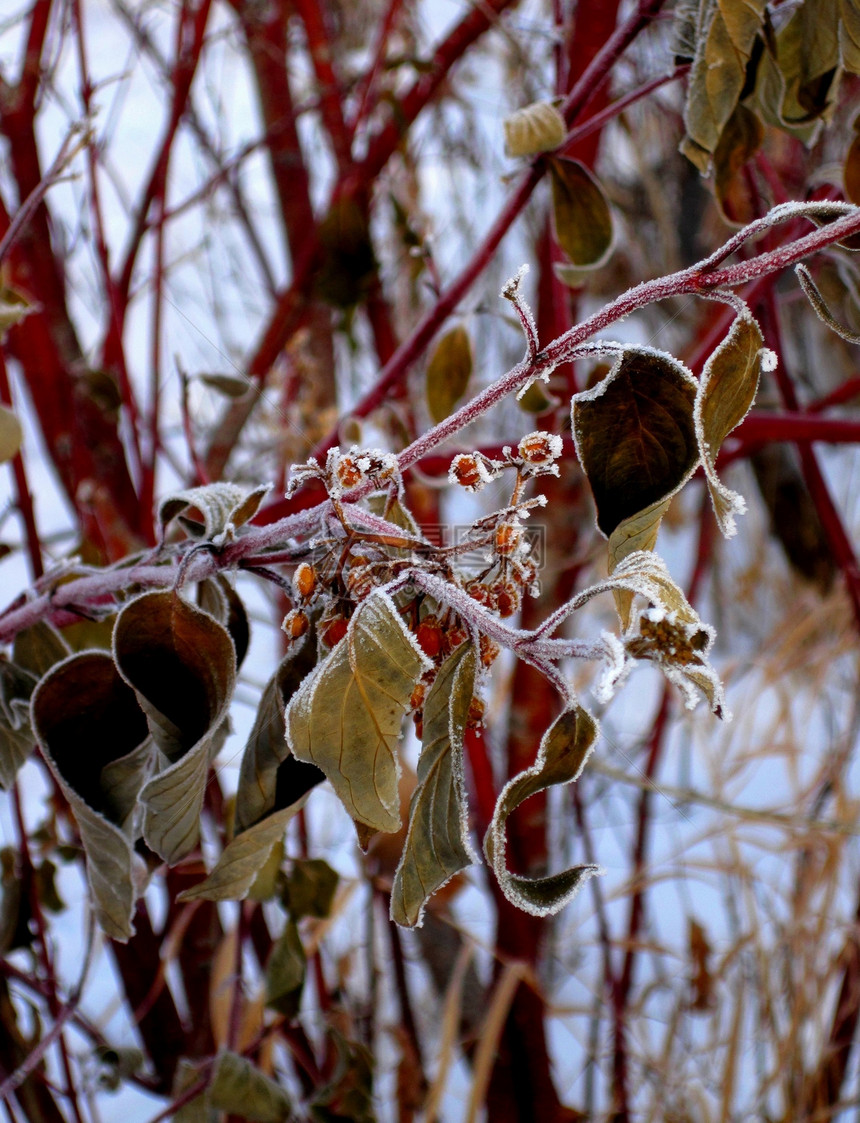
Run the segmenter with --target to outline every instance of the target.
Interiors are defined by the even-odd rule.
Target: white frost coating
[[[633,663],[627,658],[625,647],[615,634],[603,630],[600,637],[605,647],[607,665],[593,690],[594,697],[602,704],[608,703],[629,675]]]
[[[519,269],[515,275],[507,280],[503,286],[499,294],[501,298],[511,300],[515,299],[518,293],[522,280],[530,270],[529,264],[524,263]]]
[[[547,368],[531,376],[523,386],[518,391],[516,395],[516,400],[520,401],[535,382],[539,380],[548,384],[550,379],[551,369]]]
[[[776,352],[769,348],[764,348],[760,349],[759,356],[760,365],[762,371],[768,373],[775,371],[778,365],[778,357]]]

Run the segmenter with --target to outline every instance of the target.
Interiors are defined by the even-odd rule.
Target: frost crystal
[[[762,371],[767,373],[772,372],[777,368],[778,362],[778,357],[775,351],[768,348],[762,348],[759,353],[760,366]]]
[[[521,266],[514,277],[508,279],[505,283],[499,295],[504,299],[512,300],[516,298],[522,281],[524,277],[530,270],[530,266],[526,263]]]

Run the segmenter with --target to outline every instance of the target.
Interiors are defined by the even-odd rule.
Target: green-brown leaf
[[[607,259],[611,251],[614,237],[612,216],[608,201],[599,183],[584,165],[574,160],[555,158],[550,161],[554,224],[556,240],[572,264],[581,269],[598,267]]]
[[[702,373],[696,397],[694,415],[698,437],[701,445],[701,457],[717,519],[723,533],[727,538],[735,533],[735,514],[745,511],[744,499],[723,485],[716,474],[715,462],[723,441],[744,418],[754,402],[760,376],[763,345],[763,337],[757,324],[749,315],[743,314],[736,318],[729,333],[708,359]]]
[[[286,925],[285,930],[273,946],[267,962],[265,971],[266,1005],[289,1018],[294,1018],[298,1012],[305,978],[306,956],[295,921],[291,916]]]
[[[286,737],[294,756],[317,765],[326,775],[351,817],[371,829],[394,832],[400,824],[396,746],[414,685],[429,664],[412,639],[390,600],[377,592],[362,603],[352,617],[347,634],[307,678],[290,703],[286,713]]]
[[[100,925],[109,937],[125,942],[133,933],[132,917],[138,890],[137,860],[132,850],[134,789],[139,786],[152,759],[146,720],[132,691],[120,677],[109,654],[94,651],[73,655],[53,669],[38,685],[32,699],[32,723],[41,751],[75,814],[86,856],[87,877],[93,896],[93,906]]]
[[[477,860],[469,839],[462,757],[465,726],[475,686],[476,664],[474,649],[468,644],[462,644],[443,663],[427,696],[424,707],[422,748],[417,767],[417,785],[411,800],[408,828],[401,858],[396,870],[391,895],[391,917],[396,923],[406,926],[420,926],[426,901],[457,872]]]
[[[553,785],[574,782],[582,771],[598,735],[598,724],[588,712],[578,705],[561,714],[543,736],[535,763],[508,782],[500,794],[484,843],[486,856],[507,899],[517,907],[535,916],[546,916],[558,912],[574,896],[585,880],[601,872],[597,865],[576,866],[556,874],[540,878],[531,878],[509,872],[506,865],[506,823],[510,814],[531,796]]]
[[[114,654],[121,674],[135,691],[160,754],[158,772],[140,792],[145,809],[143,831],[148,845],[170,864],[187,855],[198,843],[200,814],[209,766],[222,741],[236,674],[235,648],[228,632],[213,617],[188,603],[177,592],[152,592],[130,601],[118,616],[114,633]]]
[[[623,560],[635,551],[654,551],[662,519],[668,510],[671,500],[667,499],[655,503],[634,515],[624,520],[613,530],[608,543],[609,569],[610,575]],[[627,589],[614,589],[614,595],[622,629],[629,627],[633,594]]]
[[[286,742],[285,711],[290,700],[306,678],[310,675],[316,663],[315,646],[309,638],[301,646],[293,645],[264,689],[253,726],[243,753],[236,800],[236,830],[238,834],[260,820],[275,807],[279,770],[290,755]],[[311,767],[302,763],[303,770]]]
[[[696,32],[697,53],[689,76],[684,118],[687,134],[681,148],[702,172],[706,172],[725,126],[734,111],[746,81],[746,73],[756,38],[761,29],[767,4],[765,0],[746,0],[742,3],[702,0]]]
[[[212,871],[205,880],[179,894],[178,901],[206,900],[244,900],[248,895],[259,873],[265,866],[273,849],[283,838],[286,826],[305,803],[303,798],[288,807],[273,812],[235,837],[225,848]]]
[[[725,125],[714,153],[715,187],[716,196],[724,216],[730,222],[740,225],[750,223],[758,216],[759,200],[758,192],[751,188],[746,166],[761,145],[764,135],[764,129],[758,118],[743,105],[738,105]]]
[[[623,521],[670,497],[681,488],[697,466],[699,454],[693,420],[693,408],[698,384],[686,367],[668,354],[644,349],[631,349],[616,363],[608,375],[594,387],[572,398],[572,426],[577,453],[594,495],[599,528],[608,538]]]
[[[431,421],[436,424],[446,419],[465,392],[473,367],[472,347],[469,335],[464,326],[457,325],[440,338],[429,360],[426,375],[426,398]]]

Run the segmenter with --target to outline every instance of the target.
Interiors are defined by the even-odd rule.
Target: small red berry
[[[343,616],[335,616],[320,622],[320,633],[323,643],[332,648],[343,639],[347,632],[348,628],[348,622]]]
[[[523,437],[518,446],[518,451],[523,460],[532,465],[544,465],[550,463],[561,455],[563,446],[561,438],[557,435],[542,431],[537,431]]]
[[[353,456],[346,454],[338,459],[335,469],[335,475],[338,482],[344,490],[349,490],[356,486],[362,481],[363,473],[361,468]]]
[[[459,454],[453,460],[450,467],[450,478],[455,482],[466,488],[477,488],[483,483],[476,458],[473,454]]]
[[[307,632],[309,627],[309,620],[307,615],[302,609],[292,609],[285,617],[282,624],[282,628],[290,641],[297,640]]]
[[[317,577],[316,572],[313,566],[306,562],[302,562],[296,569],[293,576],[293,582],[296,590],[303,599],[308,599],[315,590],[317,582]]]
[[[443,633],[438,617],[429,614],[418,626],[415,633],[416,640],[421,649],[429,658],[434,659],[441,653],[443,646]]]

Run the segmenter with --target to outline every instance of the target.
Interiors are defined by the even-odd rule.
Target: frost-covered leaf
[[[505,152],[508,157],[513,158],[533,155],[558,148],[564,140],[567,132],[564,117],[556,106],[550,102],[542,101],[532,104],[517,111],[505,119],[503,124],[505,140]]]
[[[19,452],[22,443],[23,436],[20,424],[14,413],[4,405],[0,404],[0,463],[10,460]]]
[[[440,338],[428,362],[426,374],[426,400],[431,421],[436,424],[446,419],[465,392],[473,368],[472,344],[465,326],[457,325]]]
[[[316,663],[315,646],[310,635],[301,646],[293,645],[264,689],[253,726],[243,753],[236,799],[236,834],[245,830],[275,808],[279,771],[286,763],[286,769],[296,773],[307,773],[310,780],[319,776],[319,770],[290,756],[285,737],[285,710],[291,698],[312,671]]]
[[[157,774],[146,784],[140,795],[144,808],[143,832],[148,845],[168,863],[175,863],[197,846],[200,815],[208,770],[226,731],[225,723],[236,675],[235,649],[229,634],[213,617],[183,600],[177,592],[152,592],[130,601],[118,615],[114,633],[114,654],[121,674],[135,691],[159,752]]]
[[[225,848],[212,871],[205,880],[180,894],[178,899],[182,901],[204,900],[244,900],[248,895],[258,875],[266,864],[273,849],[282,841],[287,824],[304,805],[305,796],[295,803],[283,809],[274,811],[235,837]]]
[[[560,715],[542,737],[535,763],[508,782],[500,793],[484,843],[486,856],[507,899],[517,907],[535,916],[546,916],[556,913],[570,901],[585,880],[601,872],[600,867],[593,865],[576,866],[551,876],[532,878],[512,873],[506,867],[506,823],[509,816],[529,797],[553,785],[574,782],[582,771],[598,735],[598,725],[594,718],[580,706],[576,705]]]
[[[133,851],[132,787],[141,783],[150,762],[147,722],[132,691],[117,672],[114,662],[106,653],[94,651],[73,655],[58,665],[38,684],[32,699],[33,728],[46,761],[75,815],[85,852],[87,877],[92,893],[94,911],[104,932],[115,940],[126,941],[133,933],[132,917],[138,890],[137,861]],[[129,782],[117,784],[117,775]]]
[[[266,1005],[289,1018],[294,1018],[298,1014],[305,977],[306,965],[306,957],[295,920],[291,917],[288,921],[282,934],[274,944],[266,964],[265,973]]]
[[[741,3],[722,0],[704,0],[699,9],[695,39],[697,50],[689,78],[684,117],[687,134],[681,147],[687,157],[703,172],[707,171],[724,127],[733,113],[746,81],[747,66],[764,19],[767,0],[745,0]]]
[[[396,870],[391,895],[391,917],[396,923],[406,926],[420,926],[426,901],[457,872],[477,860],[469,839],[462,757],[465,726],[475,686],[476,662],[474,650],[470,644],[462,644],[443,662],[424,703],[422,747],[417,766],[417,786],[411,798],[408,827],[401,858]]]
[[[828,114],[835,94],[839,64],[839,0],[804,0],[776,37],[776,59],[784,85],[780,116],[786,126],[804,125]]]
[[[848,342],[855,344],[860,344],[860,332],[853,331],[838,322],[831,312],[823,296],[814,281],[808,269],[804,265],[799,265],[795,269],[800,285],[818,317],[833,331]]]
[[[352,818],[370,829],[394,832],[400,824],[396,746],[415,683],[430,663],[417,646],[390,600],[377,591],[361,604],[350,621],[348,633],[302,684],[286,711],[286,739],[297,759],[318,765],[326,775]]]
[[[556,240],[572,264],[579,269],[595,268],[604,263],[612,249],[614,237],[612,216],[608,201],[601,186],[588,169],[576,160],[554,158],[550,162],[554,224]]]
[[[225,574],[219,573],[214,577],[202,581],[198,587],[198,605],[226,627],[233,641],[236,654],[237,668],[241,666],[247,652],[250,641],[250,625],[243,602]]]
[[[667,677],[682,689],[687,707],[692,708],[698,699],[698,691],[704,693],[713,712],[718,716],[726,716],[724,693],[719,677],[707,661],[715,636],[714,630],[702,621],[669,573],[663,560],[653,552],[635,551],[619,562],[611,576],[581,592],[571,603],[576,610],[597,595],[622,590],[646,600],[647,606],[632,626],[629,600],[621,620],[627,624],[623,642],[627,657],[650,660],[656,663]],[[626,668],[613,661],[609,669],[609,676],[597,691],[601,700],[608,700],[626,673]]]
[[[179,516],[183,526],[191,536],[222,546],[234,536],[236,529],[254,517],[264,497],[270,489],[270,485],[262,485],[250,491],[238,485],[223,481],[178,491],[167,496],[160,502],[158,510],[158,521],[162,536],[171,520]],[[190,508],[199,511],[203,518],[203,523],[182,514]]]
[[[759,197],[752,186],[745,166],[760,147],[764,137],[764,129],[757,116],[743,105],[738,105],[725,125],[714,153],[715,193],[724,217],[731,223],[743,225],[754,220],[759,214]]]
[[[715,512],[721,530],[727,538],[735,533],[735,515],[746,510],[743,498],[723,485],[716,474],[715,462],[723,441],[747,414],[755,399],[763,361],[772,362],[772,353],[763,347],[763,337],[757,323],[745,312],[736,318],[729,333],[708,359],[701,376],[695,402],[694,415],[701,456]]]
[[[598,527],[608,538],[623,521],[672,496],[682,487],[697,466],[699,456],[693,419],[697,382],[685,366],[669,354],[645,348],[630,348],[597,385],[572,397],[572,427],[577,454],[595,498]]]
[[[611,577],[581,594],[584,599],[607,589],[626,589],[648,601],[648,606],[638,617],[638,628],[628,628],[624,641],[628,656],[655,662],[670,681],[681,688],[688,709],[696,704],[699,692],[704,694],[712,711],[719,717],[726,716],[724,692],[719,677],[707,661],[715,636],[714,630],[702,621],[668,571],[662,559],[653,553],[638,552],[630,555],[619,564]]]
[[[658,502],[619,523],[610,536],[608,545],[609,563],[609,573],[613,573],[617,567],[627,556],[636,551],[652,551],[655,547],[662,520],[668,510],[671,500],[667,499]],[[629,626],[633,594],[627,589],[615,589],[614,594],[616,603],[623,630]]]

